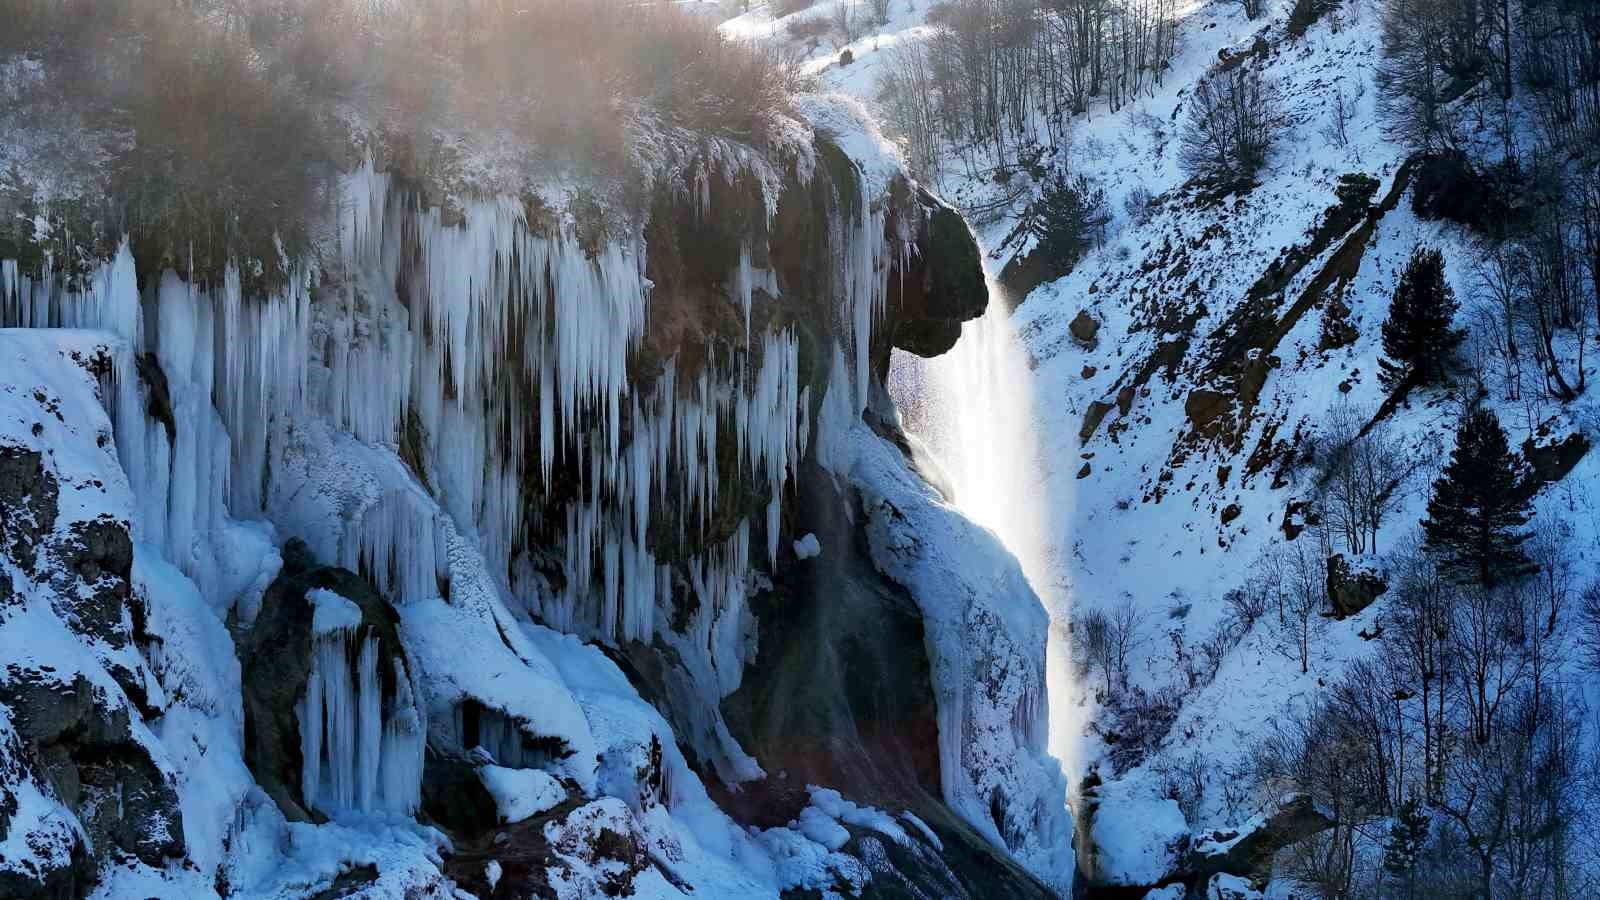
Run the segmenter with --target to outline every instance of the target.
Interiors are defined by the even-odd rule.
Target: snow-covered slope
[[[1128,606],[1138,626],[1127,656],[1129,691],[1109,705],[1099,675],[1073,667],[1072,701],[1052,709],[1053,745],[1074,778],[1098,784],[1078,797],[1081,868],[1090,884],[1149,886],[1193,874],[1186,848],[1211,830],[1257,827],[1283,798],[1253,791],[1245,772],[1253,748],[1291,715],[1322,703],[1353,661],[1374,658],[1390,610],[1387,598],[1348,618],[1312,618],[1305,672],[1292,638],[1270,620],[1241,628],[1227,597],[1294,552],[1314,558],[1319,590],[1329,549],[1304,535],[1306,505],[1316,490],[1318,447],[1374,417],[1390,395],[1378,381],[1382,324],[1400,272],[1417,245],[1440,248],[1465,322],[1483,298],[1475,237],[1459,226],[1419,219],[1411,208],[1409,151],[1386,131],[1378,107],[1382,3],[1346,0],[1297,37],[1285,25],[1294,3],[1270,0],[1255,20],[1233,3],[1179,3],[1177,54],[1158,82],[1114,112],[1099,103],[1069,121],[1066,140],[1045,149],[1052,165],[1105,191],[1109,216],[1104,239],[1069,274],[1032,290],[1009,320],[972,323],[954,355],[929,362],[901,359],[900,398],[954,482],[955,501],[1006,539],[1054,610],[1062,633],[1076,615]],[[1179,134],[1197,82],[1220,63],[1251,66],[1276,88],[1282,112],[1272,152],[1253,189],[1210,198],[1179,165]],[[1418,390],[1379,424],[1407,465],[1397,500],[1361,564],[1394,578],[1394,555],[1410,543],[1474,385],[1464,377],[1458,387]],[[895,46],[927,36],[935,4],[895,4],[886,21],[845,46],[813,46],[809,65],[830,86],[873,101]],[[1536,520],[1565,551],[1562,565],[1585,581],[1595,572],[1593,482],[1599,464],[1591,453],[1535,499]],[[1591,393],[1565,404],[1527,392],[1514,401],[1492,383],[1481,402],[1498,412],[1513,445],[1551,446],[1571,435],[1593,436],[1599,407]],[[975,223],[993,275],[1031,245],[1017,240],[1021,202]],[[823,1],[784,19],[763,5],[723,26],[732,33],[786,40],[791,22],[809,17],[828,21],[837,3]],[[999,193],[991,178],[963,178],[953,150],[941,189],[961,206],[989,210]],[[1372,197],[1347,204],[1335,192],[1350,174],[1372,178]],[[1594,685],[1569,652],[1562,676],[1592,695]],[[1577,345],[1557,347],[1568,368],[1578,365]],[[1124,200],[1145,191],[1155,202],[1138,210]]]

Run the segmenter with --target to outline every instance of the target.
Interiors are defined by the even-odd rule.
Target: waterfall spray
[[[989,308],[984,316],[967,324],[953,351],[931,360],[896,352],[889,385],[910,432],[926,444],[940,465],[954,495],[951,500],[966,516],[995,532],[1016,557],[1053,623],[1047,641],[1047,675],[1050,698],[1048,751],[1073,773],[1073,736],[1080,733],[1075,687],[1072,683],[1068,635],[1070,600],[1058,558],[1072,498],[1052,479],[1035,430],[1040,417],[1028,355],[1013,328],[1008,307],[991,282]]]

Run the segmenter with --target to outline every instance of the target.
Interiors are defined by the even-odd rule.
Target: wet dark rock
[[[1523,451],[1532,469],[1535,481],[1540,486],[1558,481],[1571,472],[1587,453],[1591,445],[1587,437],[1580,432],[1575,432],[1560,441],[1545,445],[1536,445],[1531,438],[1524,442]]]
[[[165,428],[170,446],[176,444],[176,426],[170,394],[169,383],[156,355],[152,353],[142,353],[136,357],[136,368],[140,379],[145,386],[148,399],[146,411],[150,418],[161,423]]]
[[[366,580],[345,569],[317,565],[304,543],[296,539],[284,547],[282,571],[265,592],[258,615],[248,631],[238,637],[245,718],[244,759],[257,781],[290,821],[322,821],[321,815],[308,808],[301,794],[300,780],[303,764],[296,705],[303,697],[312,666],[314,608],[306,596],[311,589],[328,589],[354,602],[362,612],[361,630],[377,635],[381,657],[404,656],[394,612]],[[393,666],[378,666],[385,697],[394,696]]]
[[[557,877],[584,897],[621,897],[633,894],[633,882],[645,869],[656,865],[672,881],[670,869],[659,863],[634,824],[628,806],[614,797],[593,801],[571,800],[521,822],[493,829],[458,845],[446,862],[444,872],[458,887],[476,897],[515,900],[558,897],[550,882]],[[487,873],[492,861],[501,872],[492,887]]]
[[[890,275],[887,307],[894,347],[923,356],[935,356],[949,351],[960,336],[962,323],[982,316],[988,305],[988,288],[984,279],[978,246],[961,214],[919,187],[907,203],[900,204],[916,218],[916,252],[895,264],[898,270]]]
[[[745,750],[758,759],[769,775],[732,793],[708,783],[720,803],[738,820],[763,828],[787,824],[809,803],[808,784],[828,785],[853,801],[895,813],[908,810],[928,824],[944,846],[902,847],[869,832],[855,832],[843,852],[859,857],[876,874],[866,896],[1045,897],[1048,891],[944,805],[941,787],[937,715],[921,614],[912,596],[873,568],[855,499],[817,471],[803,473],[794,510],[797,531],[815,533],[829,554],[827,567],[780,561],[771,589],[752,600],[759,624],[759,654],[746,670],[741,687],[721,704],[731,730]]]
[[[438,752],[430,746],[425,757],[422,784],[422,808],[425,816],[455,835],[480,835],[494,828],[498,822],[498,809],[493,797],[484,786],[472,761]]]
[[[1335,554],[1327,558],[1327,573],[1326,580],[1328,601],[1336,616],[1341,618],[1355,614],[1369,606],[1388,589],[1388,584],[1380,575],[1368,570],[1353,567],[1342,554]]]

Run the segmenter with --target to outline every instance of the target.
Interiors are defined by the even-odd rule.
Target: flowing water
[[[991,529],[1013,553],[1051,618],[1051,632],[1047,641],[1047,677],[1051,697],[1049,750],[1069,773],[1074,772],[1073,736],[1080,733],[1076,692],[1072,680],[1068,642],[1070,600],[1060,549],[1070,544],[1062,537],[1070,520],[1072,496],[1044,476],[1049,468],[1040,456],[1043,445],[1035,426],[1041,419],[1027,352],[1014,331],[1007,307],[992,289],[987,314],[964,325],[961,339],[950,353],[928,360],[896,352],[889,385],[909,431],[925,443],[938,462],[953,493],[952,502],[970,518]]]

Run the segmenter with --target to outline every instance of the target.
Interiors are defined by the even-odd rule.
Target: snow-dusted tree
[[[1390,826],[1389,835],[1385,842],[1381,866],[1386,886],[1394,896],[1406,900],[1418,900],[1418,870],[1421,856],[1431,837],[1431,820],[1419,798],[1412,796],[1402,804]]]
[[[1180,138],[1180,163],[1192,178],[1219,187],[1232,187],[1250,183],[1268,158],[1277,130],[1281,126],[1276,87],[1250,65],[1236,65],[1225,70],[1214,72],[1195,85]]]
[[[1445,277],[1443,257],[1438,250],[1417,246],[1414,250],[1398,281],[1382,331],[1385,359],[1379,359],[1380,381],[1391,390],[1429,383],[1442,378],[1464,335],[1452,326],[1457,308],[1455,296]]]
[[[1531,516],[1525,461],[1512,451],[1496,416],[1488,409],[1476,409],[1465,418],[1458,432],[1450,462],[1435,484],[1422,525],[1428,547],[1439,555],[1441,568],[1459,581],[1471,581],[1490,589],[1506,579],[1530,573],[1530,561],[1522,546],[1530,534],[1521,530]]]

